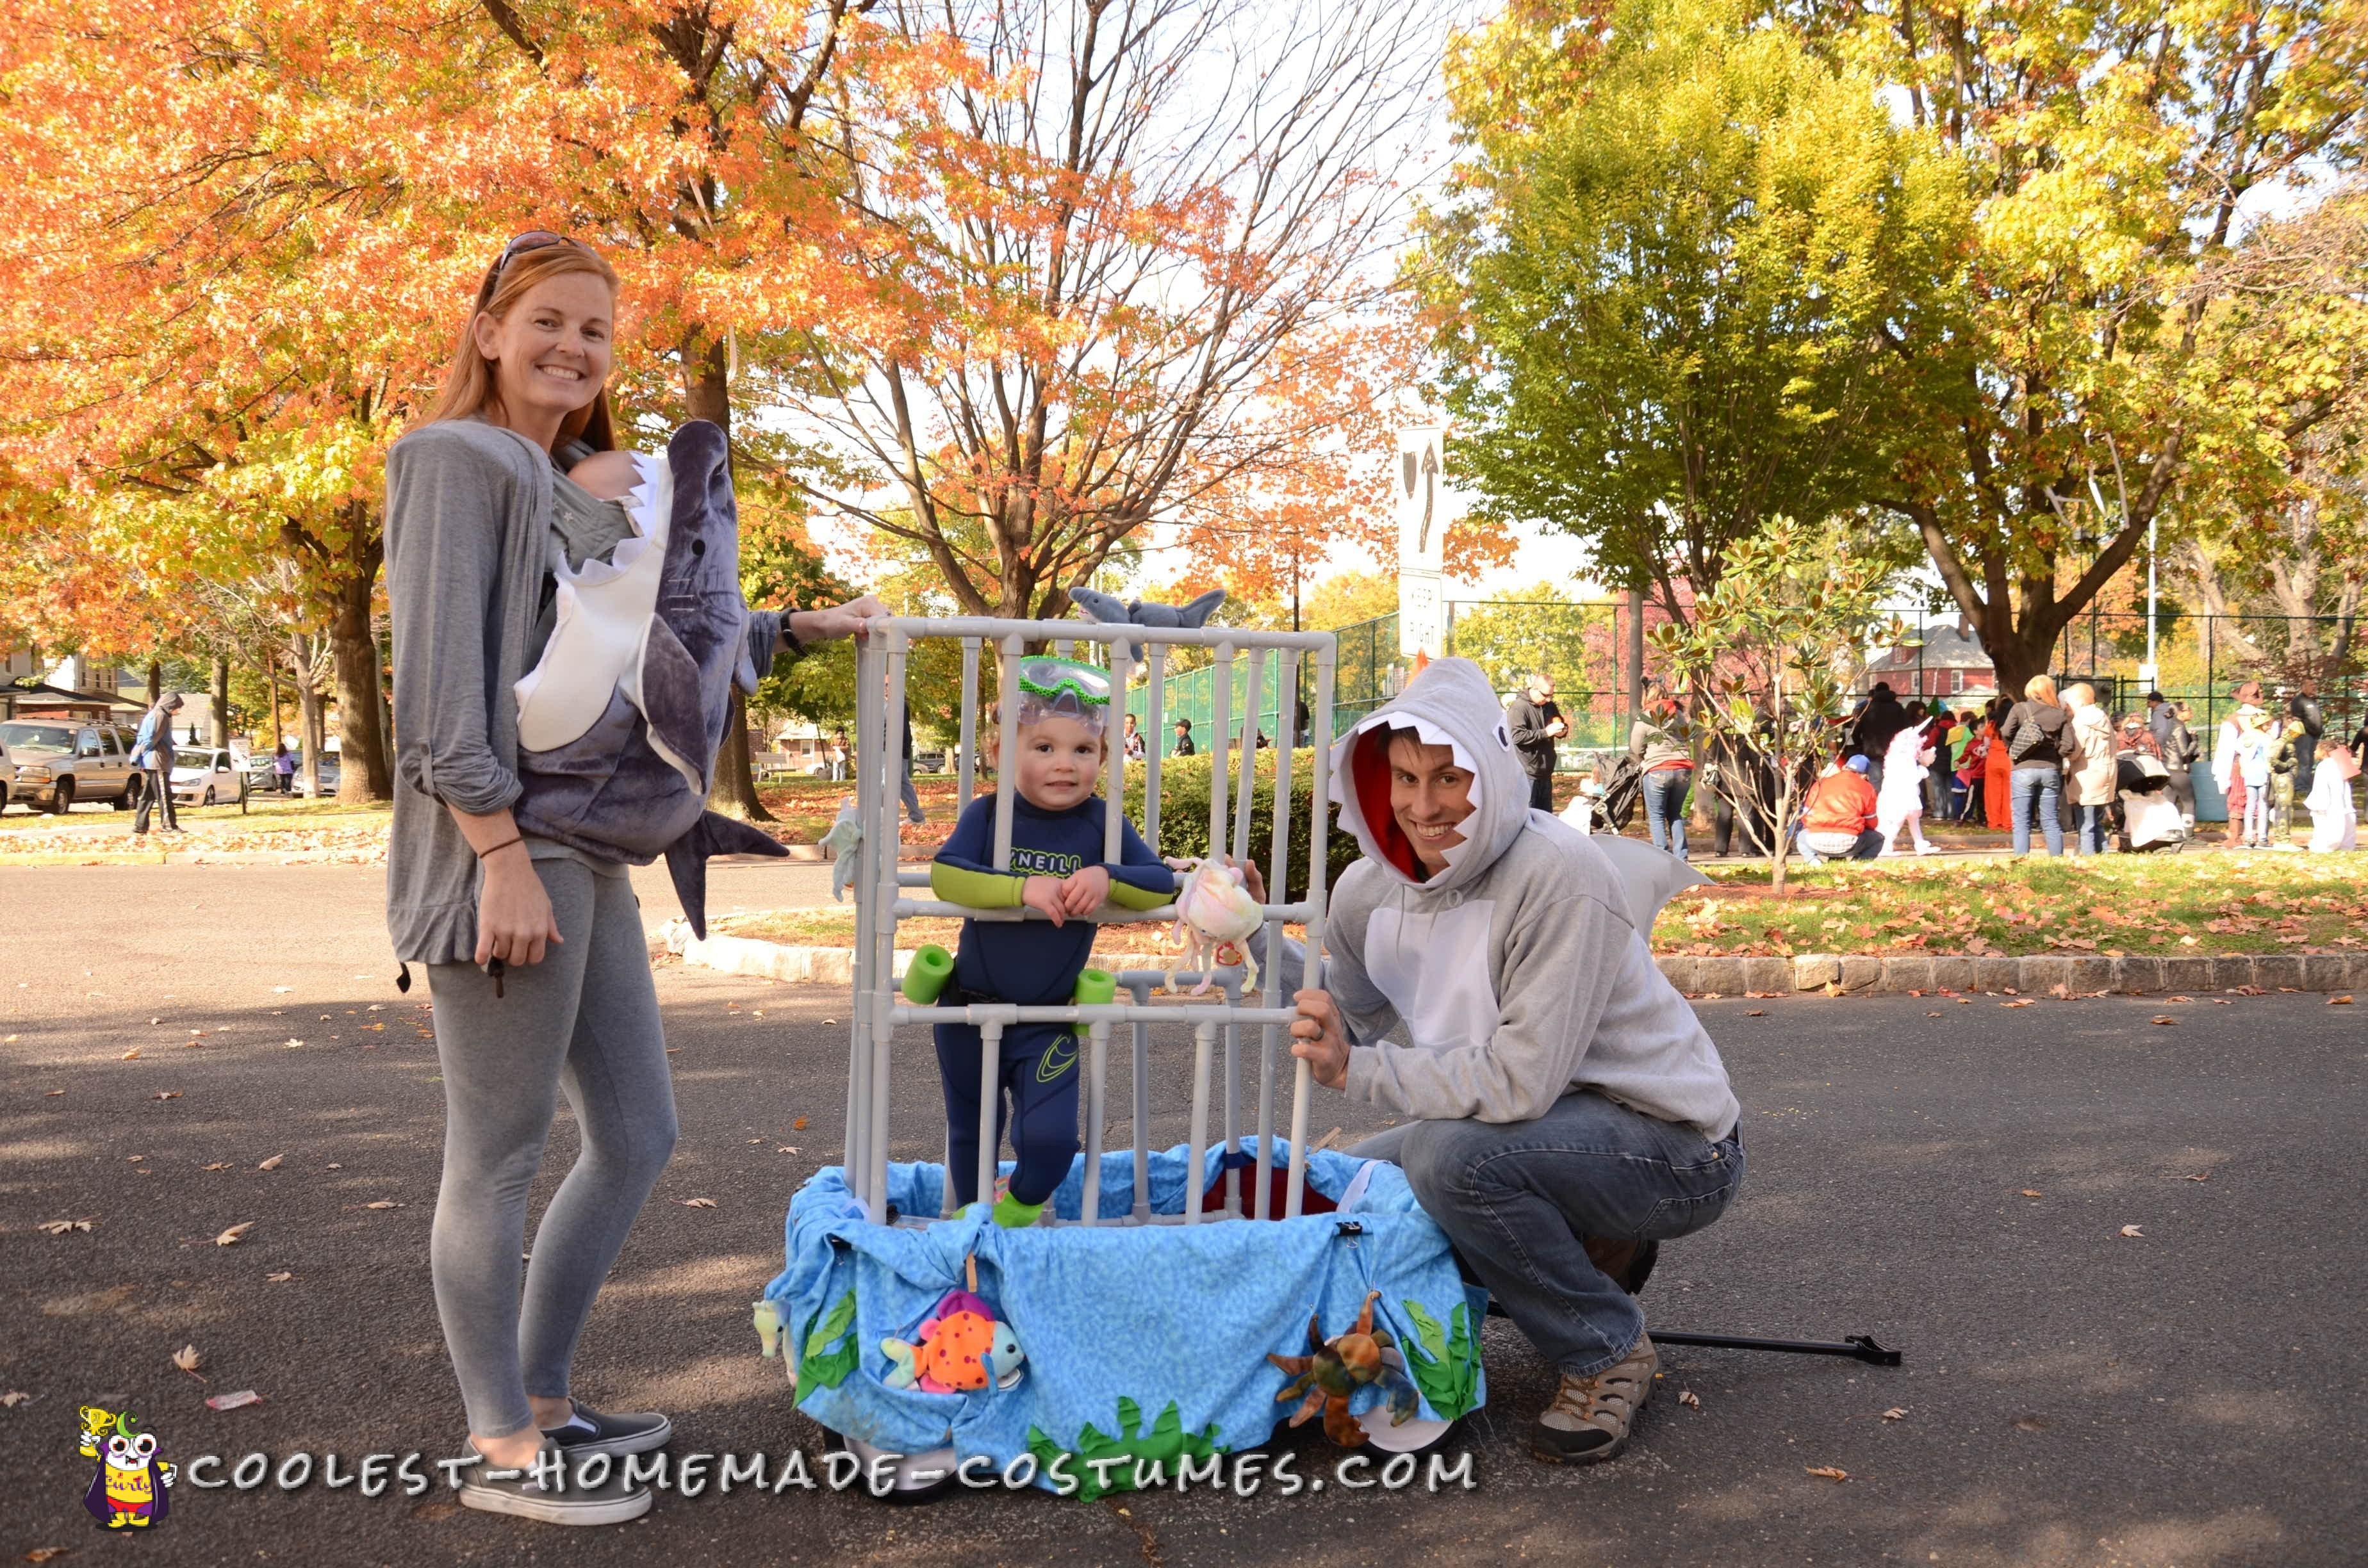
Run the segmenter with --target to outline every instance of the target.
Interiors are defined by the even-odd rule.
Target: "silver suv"
[[[6,799],[63,814],[76,801],[109,801],[119,811],[136,805],[145,777],[130,763],[131,734],[110,723],[79,724],[66,721],[20,720],[0,724],[0,741],[16,767]]]

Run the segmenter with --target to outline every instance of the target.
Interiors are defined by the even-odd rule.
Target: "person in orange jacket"
[[[1827,858],[1872,859],[1881,852],[1884,838],[1877,827],[1877,795],[1866,776],[1868,758],[1856,755],[1832,763],[1806,791],[1795,843],[1803,857],[1814,865]]]

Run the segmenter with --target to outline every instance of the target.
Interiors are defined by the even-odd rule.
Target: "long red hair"
[[[500,410],[495,364],[483,356],[474,341],[474,323],[481,312],[501,322],[529,290],[551,278],[583,273],[602,278],[614,297],[619,286],[617,276],[605,260],[579,241],[564,240],[516,253],[488,268],[460,333],[456,349],[438,397],[423,423],[479,416]],[[581,441],[598,452],[615,449],[614,422],[605,382],[593,401],[564,418],[556,445]]]

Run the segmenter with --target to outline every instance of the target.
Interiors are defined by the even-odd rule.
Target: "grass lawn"
[[[1691,955],[1843,953],[2164,956],[2356,949],[2368,944],[2368,856],[2216,852],[1952,863],[1912,860],[1789,869],[1786,896],[1773,898],[1764,867],[1715,867],[1713,885],[1691,890],[1666,908],[1653,936],[1656,950]]]
[[[1789,869],[1786,896],[1773,898],[1764,867],[1712,867],[1713,883],[1682,893],[1665,909],[1653,935],[1656,952],[1691,955],[1789,955],[1794,953],[2168,956],[2358,949],[2368,945],[2368,854],[2213,853],[1969,862],[1908,861]],[[796,944],[843,946],[853,940],[853,905],[843,908],[762,912],[718,918],[721,932]],[[1160,944],[1165,926],[1108,927],[1096,943],[1099,952],[1152,950]],[[953,943],[958,926],[951,920],[918,919],[899,925],[898,947]]]
[[[381,856],[392,808],[386,803],[349,804],[330,799],[253,795],[244,814],[237,805],[177,807],[176,817],[188,832],[180,835],[156,835],[140,840],[131,835],[132,813],[103,806],[73,810],[63,815],[12,810],[0,817],[0,863],[154,861],[168,851],[216,854],[298,850],[327,851],[341,858],[376,858]]]

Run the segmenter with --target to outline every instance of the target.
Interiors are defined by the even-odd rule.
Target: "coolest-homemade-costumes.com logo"
[[[79,1454],[98,1463],[85,1491],[83,1506],[104,1528],[146,1528],[163,1521],[168,1512],[169,1490],[177,1475],[174,1465],[158,1460],[159,1439],[152,1433],[134,1431],[140,1419],[131,1411],[111,1412],[96,1405],[83,1405],[79,1411],[82,1425]]]

